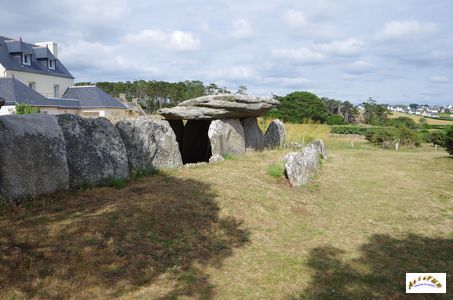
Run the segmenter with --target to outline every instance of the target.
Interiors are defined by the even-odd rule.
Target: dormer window
[[[48,69],[53,70],[55,70],[55,60],[48,60]]]
[[[31,66],[31,55],[29,54],[22,54],[22,64],[24,65]]]

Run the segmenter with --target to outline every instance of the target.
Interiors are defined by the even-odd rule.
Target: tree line
[[[232,92],[225,87],[221,87],[214,83],[204,84],[202,81],[190,80],[180,82],[152,81],[139,80],[137,81],[115,82],[99,82],[95,83],[87,82],[80,82],[76,84],[77,86],[86,85],[95,85],[114,97],[118,98],[123,93],[129,102],[134,98],[138,98],[143,109],[149,113],[155,112],[162,107],[172,107],[183,101],[205,95],[209,95]],[[246,92],[246,86],[240,86],[238,92]]]
[[[384,105],[377,104],[373,99],[369,99],[363,103],[364,111],[362,115],[357,106],[353,105],[350,101],[345,101],[323,97],[321,98],[311,92],[297,91],[284,96],[273,96],[282,103],[279,107],[270,111],[267,116],[281,119],[286,122],[295,123],[305,123],[310,122],[319,123],[323,123],[331,125],[341,125],[357,123],[361,122],[373,125],[379,125],[386,121],[390,113]],[[114,97],[118,97],[123,93],[129,102],[134,98],[138,98],[143,109],[149,113],[155,112],[161,108],[166,107],[173,107],[183,101],[205,95],[213,95],[223,93],[233,93],[228,88],[219,86],[214,83],[205,84],[201,81],[195,80],[191,80],[176,82],[136,80],[138,81],[112,82],[99,82],[95,83],[87,82],[80,82],[75,85],[95,85]],[[246,94],[248,90],[246,86],[240,85],[236,93]]]

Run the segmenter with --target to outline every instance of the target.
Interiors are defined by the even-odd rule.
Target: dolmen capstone
[[[63,114],[57,116],[59,124],[62,130],[66,144],[67,156],[67,160],[69,168],[69,179],[70,187],[77,187],[87,185],[92,186],[106,184],[111,178],[127,179],[129,175],[128,163],[128,159],[125,145],[119,133],[109,120],[102,118],[83,118],[77,115],[69,114]]]
[[[116,126],[126,146],[126,150],[129,162],[129,168],[132,173],[136,173],[142,171],[151,171],[163,168],[176,168],[182,166],[182,158],[180,152],[178,143],[175,134],[167,121],[163,120],[157,120],[146,117],[141,117],[136,119],[130,119],[119,121]]]
[[[9,115],[0,117],[0,201],[19,200],[68,189],[69,185],[69,172],[66,155],[66,143],[61,129],[55,116],[43,114],[33,114],[29,115]]]
[[[261,97],[257,97],[239,94],[220,94],[199,97],[182,102],[175,107],[162,109],[158,112],[167,120],[175,133],[180,147],[184,163],[210,162],[222,160],[219,158],[228,154],[235,155],[244,153],[248,149],[259,151],[265,149],[265,139],[257,123],[256,118],[263,115],[272,108],[280,104],[278,100]],[[184,126],[183,120],[187,121]]]
[[[285,173],[292,186],[299,186],[307,184],[310,178],[317,172],[320,162],[320,158],[327,158],[327,153],[324,144],[323,140],[319,140],[309,144],[305,147],[303,147],[300,151],[292,152],[286,155],[284,159],[285,169]]]

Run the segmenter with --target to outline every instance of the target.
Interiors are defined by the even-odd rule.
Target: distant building
[[[127,112],[127,107],[100,89],[94,86],[74,87],[74,78],[58,58],[58,45],[54,42],[46,42],[33,44],[0,36],[0,97],[5,99],[5,105],[0,108],[0,115],[14,113],[15,105],[22,103],[37,107],[43,112],[51,114],[72,113],[87,116],[102,116],[121,115]]]

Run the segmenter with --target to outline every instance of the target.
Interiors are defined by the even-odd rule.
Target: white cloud
[[[169,44],[172,49],[184,51],[195,50],[200,48],[200,41],[198,38],[194,37],[192,33],[176,30],[178,31],[173,31],[170,35],[169,40]]]
[[[252,67],[243,65],[237,65],[232,67],[216,70],[206,72],[206,74],[209,80],[215,79],[232,80],[246,80],[251,79],[255,77],[255,71]]]
[[[301,63],[317,63],[322,61],[326,58],[322,53],[316,52],[304,47],[300,48],[286,48],[272,49],[272,53],[275,57]]]
[[[232,29],[230,32],[231,36],[235,38],[240,39],[248,38],[254,35],[254,31],[253,29],[247,20],[243,19],[238,19],[240,20],[235,20],[232,25]]]
[[[375,68],[375,66],[369,62],[364,60],[357,60],[353,62],[344,66],[343,70],[350,74],[361,74],[373,71]]]
[[[409,20],[405,21],[393,21],[386,23],[383,29],[376,34],[377,39],[388,40],[411,39],[417,37],[421,35],[429,34],[435,32],[438,28],[436,24],[432,23],[421,23],[417,21],[413,20]]]
[[[286,10],[281,16],[282,21],[289,27],[292,29],[292,34],[308,37],[316,40],[323,39],[329,39],[338,36],[338,32],[337,27],[333,24],[310,19],[304,12],[296,10]]]
[[[335,41],[329,43],[317,44],[314,47],[319,51],[331,54],[342,55],[353,55],[359,53],[363,49],[364,43],[360,40],[352,38],[343,40]]]
[[[194,36],[191,32],[177,30],[167,33],[161,30],[146,29],[136,33],[130,33],[122,37],[122,41],[126,43],[141,44],[148,46],[162,46],[172,50],[179,51],[190,51],[199,49],[201,44],[199,39]]]
[[[308,20],[304,13],[300,11],[293,10],[289,10],[285,12],[284,12],[282,16],[283,21],[288,25],[294,27],[303,27],[307,25],[308,24]]]
[[[437,83],[441,84],[445,83],[449,83],[449,78],[446,76],[434,76],[430,77],[430,82],[433,83]]]
[[[267,77],[262,79],[262,83],[273,86],[282,86],[292,88],[298,88],[305,85],[310,81],[304,77]]]

